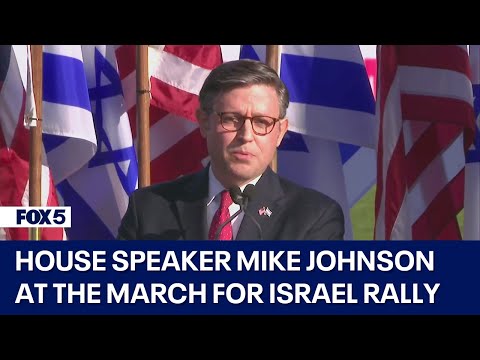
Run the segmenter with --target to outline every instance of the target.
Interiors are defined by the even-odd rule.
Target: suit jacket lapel
[[[175,205],[178,210],[177,218],[183,235],[183,239],[188,240],[199,240],[205,238],[205,228],[206,220],[205,201],[208,194],[208,166],[193,176],[191,184],[185,189],[186,193],[185,198],[176,201]]]
[[[249,203],[246,210],[260,225],[263,239],[271,238],[274,234],[275,229],[275,225],[282,209],[280,202],[284,195],[278,176],[268,166],[267,169],[257,183],[255,187],[255,192],[253,198]],[[260,239],[259,229],[248,215],[245,215],[239,229],[236,240],[247,240]],[[259,209],[268,208],[271,212],[271,216],[264,214],[260,214]]]

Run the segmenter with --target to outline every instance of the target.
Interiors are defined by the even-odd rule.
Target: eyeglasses
[[[252,126],[253,132],[257,135],[263,136],[269,134],[273,129],[275,125],[280,119],[267,116],[263,115],[259,116],[248,117],[237,113],[229,112],[222,112],[217,114],[220,118],[221,125],[225,130],[233,132],[238,131],[244,126],[246,120],[250,119]]]

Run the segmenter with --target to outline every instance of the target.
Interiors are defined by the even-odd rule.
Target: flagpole
[[[266,45],[266,63],[279,74],[280,68],[279,70],[280,58],[280,45]],[[276,151],[272,160],[271,167],[274,172],[277,172],[277,153]]]
[[[139,172],[139,188],[150,185],[150,123],[149,119],[150,97],[150,93],[148,67],[148,45],[137,45],[136,48],[137,65],[136,74],[137,96],[137,134],[138,138],[137,147],[138,164]]]
[[[29,206],[41,206],[41,182],[42,160],[42,100],[43,94],[42,90],[43,78],[43,45],[31,45],[32,78],[36,112],[36,118],[29,118],[30,149],[29,164]],[[34,228],[29,228],[29,240],[41,240],[40,228]]]

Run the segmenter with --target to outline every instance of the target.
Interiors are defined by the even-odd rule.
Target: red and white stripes
[[[149,50],[149,73],[151,77],[150,133],[151,151],[151,183],[170,180],[201,169],[204,165],[208,155],[205,142],[199,131],[195,116],[195,112],[198,106],[198,94],[203,83],[210,71],[222,62],[220,45],[150,45]],[[136,139],[135,74],[135,46],[124,45],[117,48],[117,56],[119,63],[119,70],[132,129],[132,134]]]
[[[473,140],[474,128],[473,99],[469,60],[466,46],[448,45],[434,45],[400,46],[382,45],[377,56],[379,64],[377,90],[377,116],[380,122],[379,140],[378,145],[375,239],[462,239],[456,216],[463,207],[465,152]]]
[[[3,57],[0,61],[8,61],[8,68],[0,88],[0,206],[29,206],[29,131],[24,124],[24,118],[27,110],[34,110],[33,93],[27,94],[27,90],[31,91],[28,61],[29,53],[26,45],[15,45],[8,49],[9,45],[1,45],[5,47],[1,53]],[[58,206],[57,195],[50,171],[46,163],[46,156],[43,152],[43,162],[41,174],[41,206]],[[4,229],[0,228],[0,239],[15,240],[29,240],[28,228],[18,228]],[[66,238],[64,228],[43,228],[41,232],[41,240],[62,240]]]

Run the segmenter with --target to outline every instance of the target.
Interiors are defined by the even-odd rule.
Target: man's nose
[[[244,124],[241,129],[237,132],[237,135],[245,141],[252,141],[254,138],[253,124],[251,118],[246,118]]]

